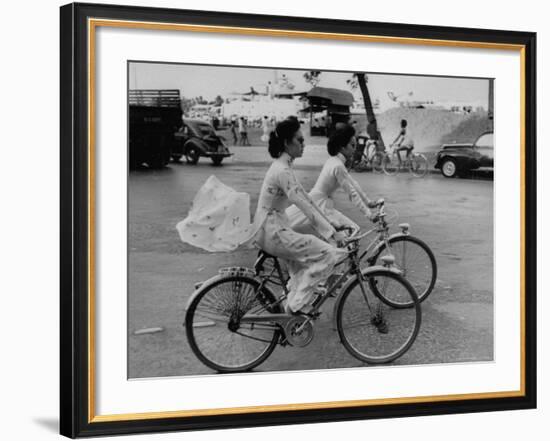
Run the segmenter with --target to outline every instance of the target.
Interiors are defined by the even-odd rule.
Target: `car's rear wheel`
[[[223,157],[212,157],[211,160],[212,158],[213,165],[218,166],[222,165]]]
[[[441,169],[442,175],[448,178],[452,178],[456,176],[458,173],[458,168],[456,162],[456,161],[451,158],[447,158],[442,162]]]
[[[200,152],[198,150],[195,146],[189,146],[185,154],[186,158],[186,161],[190,164],[196,164],[198,161],[200,156]]]

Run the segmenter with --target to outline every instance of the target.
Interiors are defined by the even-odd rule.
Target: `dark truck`
[[[129,135],[129,158],[130,168],[137,168],[145,163],[151,168],[162,168],[168,164],[175,148],[177,141],[174,135],[182,125],[182,114],[179,90],[157,90],[143,89],[141,90],[129,90],[129,120],[130,124]]]

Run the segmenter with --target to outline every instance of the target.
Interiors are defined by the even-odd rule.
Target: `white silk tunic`
[[[350,174],[345,165],[346,158],[340,152],[337,156],[332,156],[326,161],[316,182],[309,195],[314,202],[323,212],[333,225],[338,226],[350,226],[354,228],[358,228],[357,224],[334,208],[333,194],[339,189],[342,189],[348,196],[351,202],[368,218],[372,215],[368,207],[369,199],[363,191],[360,186]],[[296,230],[301,231],[307,230],[311,225],[308,218],[295,206],[291,206],[287,211],[291,227]]]
[[[330,275],[335,264],[345,259],[347,252],[328,243],[314,235],[298,233],[291,228],[285,210],[292,204],[299,208],[308,222],[320,237],[328,239],[334,234],[335,230],[330,221],[316,205],[297,180],[292,169],[292,158],[285,153],[273,162],[266,174],[260,193],[256,213],[252,224],[246,221],[249,217],[249,200],[246,193],[239,193],[226,186],[214,177],[210,177],[197,194],[188,217],[176,226],[182,241],[210,251],[231,251],[241,245],[249,245],[253,244],[271,254],[285,260],[290,274],[288,305],[294,311],[299,310],[311,300],[315,287]]]

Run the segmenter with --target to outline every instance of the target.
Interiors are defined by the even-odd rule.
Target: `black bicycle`
[[[323,292],[318,293],[312,304],[312,310],[306,314],[284,314],[283,303],[288,295],[287,279],[277,258],[261,251],[253,269],[240,267],[222,269],[218,275],[200,284],[189,300],[184,323],[189,344],[195,355],[207,366],[221,373],[248,371],[258,366],[269,357],[277,345],[300,347],[307,346],[313,339],[315,322],[321,314],[320,308],[328,298],[336,294],[334,309],[337,330],[343,345],[357,359],[370,364],[390,363],[403,355],[411,346],[417,337],[421,322],[420,302],[412,286],[394,266],[394,256],[384,256],[380,258],[381,265],[360,269],[359,242],[366,234],[354,235],[344,241],[349,255],[342,263],[347,262],[347,269]],[[407,308],[394,308],[391,303],[412,305]],[[274,290],[281,291],[280,295],[275,295]]]

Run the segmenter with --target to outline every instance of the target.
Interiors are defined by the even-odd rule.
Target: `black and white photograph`
[[[8,3],[3,24],[3,104],[2,239],[3,261],[2,368],[3,438],[10,441],[121,437],[128,440],[253,441],[366,439],[439,441],[544,439],[550,417],[548,386],[550,321],[546,319],[550,238],[548,234],[550,175],[544,168],[550,157],[550,132],[545,123],[550,117],[550,28],[544,3],[527,0],[513,7],[496,1],[465,0],[442,7],[431,0],[353,3],[278,1],[95,0],[91,3],[34,0]]]
[[[494,164],[495,90],[493,78],[401,74],[397,72],[361,72],[250,66],[183,64],[139,60],[127,62],[128,105],[128,379],[359,368],[468,363],[491,363],[494,359]]]

